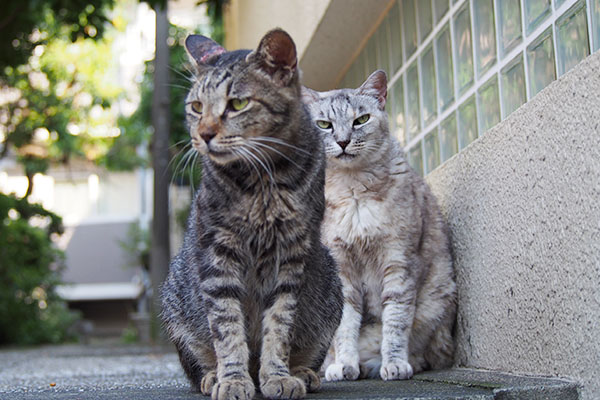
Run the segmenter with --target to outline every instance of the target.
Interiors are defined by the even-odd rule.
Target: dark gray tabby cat
[[[305,88],[305,97],[316,125],[321,130],[327,156],[326,193],[327,208],[323,225],[323,238],[339,265],[345,300],[342,320],[334,339],[335,360],[327,366],[325,375],[328,380],[352,380],[362,376],[380,376],[383,380],[406,379],[425,369],[451,366],[454,347],[452,333],[456,309],[456,288],[447,228],[434,197],[426,183],[408,164],[399,143],[389,133],[386,109],[387,81],[384,71],[376,71],[357,89],[344,89],[321,93]]]
[[[196,68],[193,86],[186,100],[187,119],[194,148],[203,155],[203,179],[194,201],[182,250],[172,261],[168,277],[162,289],[163,315],[167,330],[177,348],[182,365],[194,387],[214,399],[249,399],[253,397],[256,383],[266,398],[301,398],[309,391],[316,391],[321,384],[317,374],[341,317],[342,301],[341,285],[333,259],[320,241],[320,228],[325,209],[324,190],[325,161],[322,142],[301,99],[295,44],[286,32],[276,29],[266,34],[255,51],[241,50],[228,52],[207,37],[191,35],[184,42]]]

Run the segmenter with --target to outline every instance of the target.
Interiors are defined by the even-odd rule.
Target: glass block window
[[[477,115],[474,96],[472,96],[461,105],[458,110],[458,140],[459,148],[463,149],[478,137],[478,128]]]
[[[423,103],[422,107],[423,123],[426,127],[437,117],[437,95],[436,86],[435,65],[433,52],[433,48],[431,46],[421,55],[422,86],[422,95]]]
[[[590,0],[592,26],[593,48],[595,52],[600,48],[600,0]]]
[[[437,81],[439,85],[439,97],[438,101],[440,110],[443,111],[451,105],[454,99],[453,60],[452,62],[451,41],[449,25],[448,23],[438,35],[435,42],[437,65]]]
[[[417,42],[417,28],[415,0],[403,0],[401,6],[402,24],[404,36],[405,59],[409,57],[416,51],[418,43]]]
[[[473,53],[471,31],[471,25],[470,10],[467,3],[456,13],[458,14],[453,18],[454,32],[454,40],[455,58],[457,66],[457,79],[459,94],[463,94],[472,84],[474,79],[473,64]]]
[[[442,123],[439,128],[440,144],[440,154],[441,162],[444,162],[458,152],[458,144],[457,127],[455,113],[451,113]]]
[[[388,94],[387,111],[390,118],[390,130],[404,147],[410,164],[421,174],[427,174],[482,135],[591,53],[600,49],[600,0],[396,0],[345,72],[337,87],[358,87],[374,69],[383,68],[388,74]]]
[[[580,1],[556,21],[558,62],[558,70],[559,76],[563,74],[570,69],[589,54],[589,48],[587,22],[587,17],[585,7],[585,1]]]
[[[434,169],[440,164],[440,147],[438,135],[438,130],[434,129],[425,136],[424,144],[425,152],[425,173],[431,172]]]
[[[415,138],[418,134],[420,130],[420,102],[418,72],[416,61],[408,68],[406,73],[407,79],[406,103],[407,119],[407,139],[409,140]]]
[[[393,118],[390,122],[392,130],[402,146],[406,146],[406,132],[405,123],[404,88],[403,82],[400,81],[392,87],[392,91],[387,93],[392,95],[392,102]],[[389,98],[388,103],[389,105]]]
[[[522,25],[520,0],[505,0],[497,2],[499,45],[499,52],[501,57],[503,57],[517,45],[518,45],[522,38]]]
[[[537,27],[550,15],[551,11],[551,0],[523,0],[525,13],[525,22],[526,32],[529,34]]]
[[[434,0],[433,3],[433,9],[434,13],[435,23],[438,23],[441,19],[446,13],[449,9],[449,1],[447,0]]]
[[[504,118],[526,102],[526,95],[524,69],[523,56],[519,55],[505,67],[501,71],[502,99],[502,114]]]
[[[528,71],[529,81],[528,88],[529,86],[530,97],[534,96],[551,82],[556,79],[555,64],[552,29],[549,28],[539,36],[527,49]]]
[[[392,44],[390,49],[391,67],[389,74],[392,74],[398,70],[403,64],[403,57],[402,24],[398,23],[400,19],[400,7],[396,1],[386,17],[389,26],[390,34],[390,40]]]
[[[497,77],[495,75],[479,89],[477,95],[479,108],[479,120],[480,124],[479,131],[484,132],[500,122],[500,115],[499,92]]]
[[[475,31],[474,35],[476,47],[476,55],[477,75],[481,76],[496,62],[496,44],[493,2],[492,0],[475,0],[472,5],[474,18],[473,17]]]
[[[419,146],[415,146],[410,149],[408,154],[409,164],[421,175],[423,175],[423,160],[422,153],[421,144],[417,145]]]
[[[424,1],[420,0],[416,2],[417,6],[417,10],[419,33],[419,43],[422,43],[431,32],[433,26],[432,15],[432,6],[430,1]]]

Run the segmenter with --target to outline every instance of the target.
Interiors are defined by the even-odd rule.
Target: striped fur
[[[326,196],[327,207],[323,229],[323,237],[339,265],[345,300],[342,321],[337,331],[333,345],[335,356],[325,370],[328,380],[353,380],[361,376],[379,376],[385,380],[410,378],[413,373],[429,368],[440,368],[452,365],[453,347],[452,333],[456,309],[456,291],[448,233],[435,199],[425,182],[409,166],[397,141],[389,135],[387,115],[385,109],[387,79],[383,71],[375,71],[359,89],[345,89],[319,93],[305,88],[304,96],[314,120],[319,121],[327,155]]]
[[[302,398],[306,392],[318,390],[320,382],[315,372],[320,368],[340,320],[343,298],[335,264],[327,249],[321,244],[320,230],[325,208],[324,192],[325,162],[322,142],[301,99],[294,43],[284,31],[274,29],[264,37],[256,50],[228,52],[206,37],[190,36],[185,44],[196,65],[195,81],[187,99],[187,115],[193,147],[202,154],[203,178],[193,204],[182,250],[171,262],[169,274],[162,288],[163,317],[168,333],[177,347],[182,365],[194,387],[214,399],[251,399],[258,384],[265,398]],[[247,105],[238,110],[233,106],[232,99],[248,99]]]

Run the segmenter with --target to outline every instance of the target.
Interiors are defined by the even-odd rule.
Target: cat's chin
[[[342,166],[350,166],[355,163],[359,156],[355,155],[346,153],[342,153],[338,155],[330,158],[335,164]]]
[[[211,161],[217,164],[224,165],[238,160],[239,158],[235,153],[228,151],[223,151],[211,149],[206,152],[206,154]]]

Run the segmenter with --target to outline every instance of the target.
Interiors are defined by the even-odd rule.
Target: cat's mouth
[[[228,155],[232,152],[224,149],[215,149],[214,147],[208,146],[208,150],[209,154],[217,156],[223,156]]]
[[[211,143],[207,147],[207,154],[210,159],[219,164],[225,164],[232,161],[236,160],[238,158],[234,152],[228,147],[218,146]]]
[[[356,155],[347,153],[345,152],[343,152],[336,156],[337,159],[342,160],[351,160],[356,157]]]

